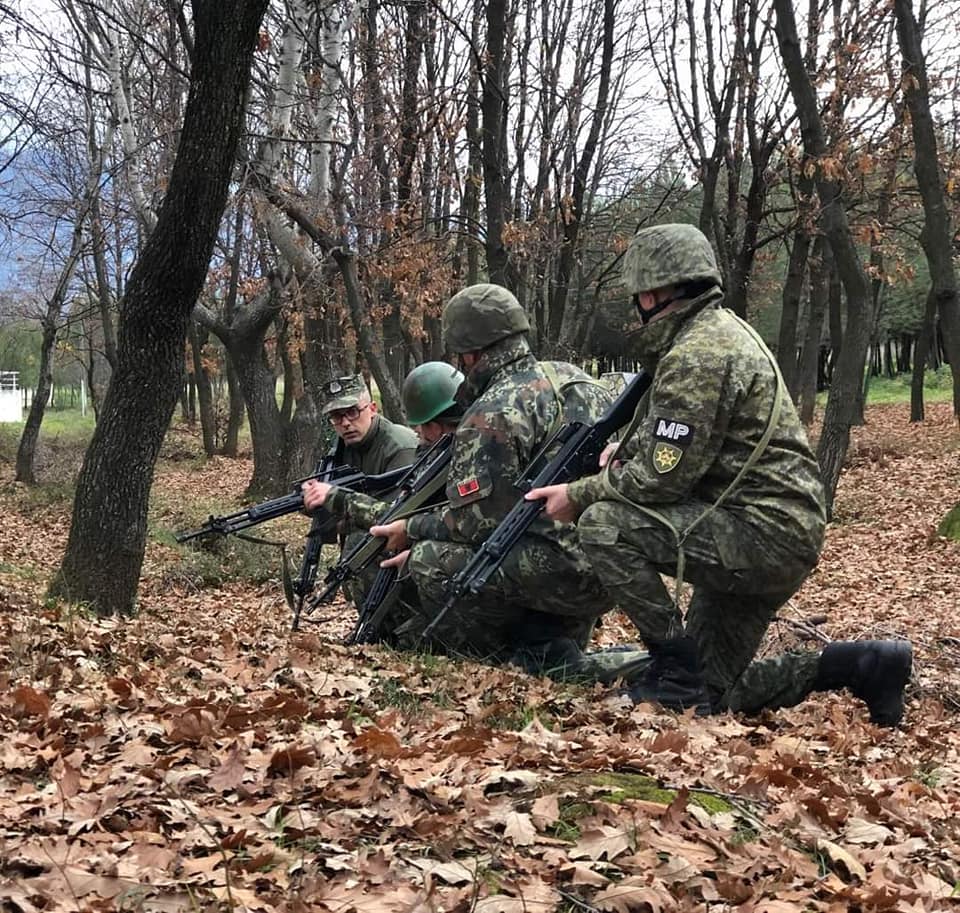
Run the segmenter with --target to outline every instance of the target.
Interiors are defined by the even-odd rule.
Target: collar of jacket
[[[719,307],[723,300],[723,291],[718,287],[714,287],[695,298],[681,301],[678,308],[643,326],[634,334],[632,341],[636,355],[647,371],[652,373],[663,354],[670,349],[677,335],[689,319],[709,307]]]
[[[516,334],[483,349],[480,359],[467,376],[458,393],[458,401],[464,406],[468,406],[483,394],[497,373],[507,366],[527,357],[533,358],[530,347],[525,334]],[[461,395],[466,400],[461,402]]]
[[[356,452],[364,452],[369,448],[376,437],[379,430],[382,419],[381,415],[378,413],[373,416],[373,420],[367,434],[357,443],[350,448]]]

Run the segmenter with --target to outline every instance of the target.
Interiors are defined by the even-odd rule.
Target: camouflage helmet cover
[[[433,361],[424,363],[414,368],[406,377],[403,383],[401,393],[403,404],[410,425],[422,425],[434,420],[456,404],[455,397],[458,389],[464,379],[464,375],[448,363]]]
[[[675,223],[648,227],[639,230],[632,239],[624,257],[623,274],[624,284],[629,294],[634,295],[660,288],[696,281],[713,281],[717,286],[722,285],[722,279],[712,247],[704,234],[694,225]]]
[[[514,295],[504,287],[493,284],[483,283],[467,287],[452,297],[445,306],[442,317],[443,342],[449,353],[463,353],[482,349],[510,336],[531,330],[526,313]]]

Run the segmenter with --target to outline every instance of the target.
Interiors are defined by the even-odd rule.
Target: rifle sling
[[[775,389],[774,398],[764,432],[734,478],[715,500],[682,531],[676,528],[664,514],[644,504],[637,502],[621,493],[610,481],[609,474],[613,459],[602,470],[604,493],[609,499],[619,501],[641,511],[668,528],[673,535],[677,550],[677,572],[675,578],[675,603],[679,608],[685,568],[685,555],[684,544],[691,531],[717,509],[736,488],[765,451],[779,422],[786,387],[776,359],[754,328],[736,315],[732,315],[744,328],[758,346],[771,365],[775,378]],[[643,417],[639,407],[623,439],[624,445],[633,434]]]

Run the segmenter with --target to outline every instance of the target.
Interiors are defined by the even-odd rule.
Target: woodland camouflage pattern
[[[602,583],[629,615],[647,643],[666,640],[682,631],[679,613],[659,574],[677,574],[677,542],[672,530],[640,508],[653,508],[682,533],[707,511],[732,482],[766,430],[778,380],[765,352],[732,313],[720,307],[723,292],[715,287],[643,327],[637,335],[637,356],[655,379],[649,396],[639,409],[636,428],[619,450],[620,467],[569,485],[570,498],[584,510],[578,524],[581,543]],[[818,559],[825,527],[824,495],[818,467],[789,396],[785,394],[772,438],[760,458],[722,503],[691,531],[684,541],[685,580],[695,585],[685,627],[698,644],[711,697],[716,705],[746,710],[797,702],[812,688],[817,656],[786,656],[748,666],[775,611],[795,592]],[[673,233],[675,248],[660,243],[672,233],[661,231],[648,251],[639,234],[628,261],[628,289],[645,285],[644,276],[670,276],[682,283],[686,271],[704,269],[703,245],[697,239],[687,263],[683,243],[691,236],[687,226]],[[673,249],[674,261],[666,265],[646,263],[645,256],[668,257]]]
[[[482,283],[467,287],[452,297],[445,306],[442,317],[443,342],[448,353],[459,353],[480,350],[509,337],[530,330],[529,321],[525,312],[514,295],[504,287],[494,284]]]
[[[469,374],[459,395],[471,403],[457,429],[447,489],[448,507],[409,519],[408,532],[414,543],[408,566],[419,593],[426,617],[410,620],[405,633],[414,639],[443,603],[445,580],[459,569],[522,496],[513,484],[552,432],[566,420],[595,422],[610,402],[610,394],[581,370],[565,363],[551,363],[564,400],[562,413],[549,373],[532,355],[524,335],[514,335],[484,350],[480,363]],[[500,659],[511,645],[566,635],[585,645],[595,619],[611,606],[578,545],[574,526],[539,518],[476,601],[466,601],[452,610],[436,633],[438,641],[451,650]]]

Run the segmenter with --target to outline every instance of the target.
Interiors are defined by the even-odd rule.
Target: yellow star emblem
[[[673,445],[663,442],[658,442],[655,447],[653,453],[653,464],[654,468],[658,473],[663,474],[673,470],[678,464],[683,454],[681,449]]]

